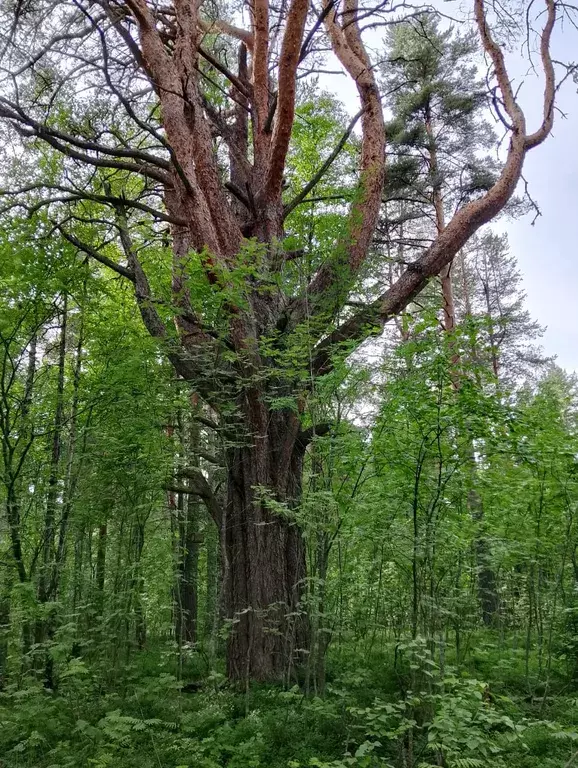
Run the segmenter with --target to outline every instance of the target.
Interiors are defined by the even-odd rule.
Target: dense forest
[[[576,90],[577,66],[560,60],[555,44],[578,28],[577,8],[554,0],[444,8],[363,0],[207,2],[183,0],[5,0],[0,9],[0,582],[0,767],[5,768],[501,768],[569,768],[578,764],[578,378],[558,367],[540,343],[544,330],[527,310],[518,254],[508,244],[508,225],[515,218],[539,219],[541,194],[522,176],[526,156],[551,139],[560,87]],[[510,75],[511,60],[530,74],[527,85]],[[540,105],[537,125],[523,112],[526,101]]]

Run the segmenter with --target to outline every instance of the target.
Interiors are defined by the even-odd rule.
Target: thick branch
[[[321,437],[329,434],[333,425],[329,423],[322,423],[320,424],[314,425],[306,429],[299,432],[296,441],[302,448],[306,448],[311,443],[315,437]]]
[[[527,137],[525,131],[525,117],[515,98],[505,64],[503,53],[492,37],[486,18],[483,0],[475,0],[475,14],[479,32],[484,49],[492,61],[505,108],[512,122],[512,133],[506,161],[499,178],[483,197],[469,203],[457,212],[445,229],[414,263],[409,266],[395,283],[374,302],[347,320],[319,343],[314,351],[312,369],[315,374],[323,374],[332,370],[332,355],[336,345],[358,343],[368,336],[379,331],[390,318],[402,311],[427,283],[428,279],[440,273],[443,268],[449,264],[457,253],[480,227],[490,221],[502,210],[513,194],[521,175],[526,153],[532,147],[544,140],[551,127],[549,105],[550,62],[549,43],[555,16],[553,0],[545,0],[549,12],[542,39],[542,57],[546,73],[545,119],[538,138]]]
[[[551,38],[556,20],[556,5],[555,0],[546,0],[547,12],[547,20],[541,36],[540,45],[541,58],[545,79],[543,102],[543,121],[539,129],[526,138],[526,149],[531,149],[542,143],[552,130],[554,119],[554,111],[556,91],[556,85],[555,72],[550,50]]]
[[[346,236],[335,247],[333,256],[322,265],[307,288],[307,296],[297,300],[291,310],[291,326],[298,324],[317,302],[314,313],[322,313],[330,317],[334,316],[341,306],[352,282],[366,258],[378,219],[385,174],[385,126],[379,93],[373,72],[356,23],[349,23],[346,34],[337,21],[337,13],[333,8],[325,18],[325,24],[335,55],[356,84],[361,104],[362,124],[362,139],[359,184],[349,213]]]
[[[256,114],[256,134],[262,135],[268,112],[269,90],[269,13],[268,0],[253,0],[252,6],[253,14],[253,25],[254,29],[253,36],[254,41],[253,52],[253,71],[254,103]]]
[[[250,51],[253,47],[253,35],[249,31],[235,26],[223,20],[216,19],[209,21],[200,20],[199,24],[203,32],[212,33],[216,30],[242,41]]]
[[[496,216],[513,194],[521,174],[525,154],[524,135],[513,134],[507,161],[500,177],[493,187],[481,198],[468,204],[457,213],[428,249],[404,271],[398,280],[375,301],[343,323],[319,343],[314,351],[312,368],[316,374],[323,375],[332,369],[331,357],[335,346],[345,343],[358,343],[368,336],[381,330],[384,324],[395,315],[401,312],[425,286],[429,278],[438,275],[477,230]]]
[[[276,199],[280,196],[287,152],[289,147],[295,112],[296,80],[296,73],[299,62],[300,47],[303,37],[309,4],[309,0],[292,0],[288,14],[279,63],[279,82],[275,120],[273,132],[271,154],[266,185],[266,193],[270,199]]]

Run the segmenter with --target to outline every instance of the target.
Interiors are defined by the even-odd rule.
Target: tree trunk
[[[134,562],[132,566],[132,576],[130,590],[134,607],[135,629],[135,639],[138,650],[143,650],[146,644],[147,632],[147,626],[143,603],[144,581],[142,570],[142,556],[145,540],[145,525],[138,520],[133,530],[134,538]],[[127,655],[130,647],[127,644]]]
[[[9,571],[7,565],[5,578],[0,591],[0,692],[5,687],[8,671],[8,662],[9,636],[11,624],[11,581]]]
[[[199,546],[202,540],[195,524],[198,511],[196,508],[192,513],[189,509],[188,518],[188,528],[184,543],[185,550],[181,583],[181,596],[180,601],[182,613],[182,641],[189,643],[195,643],[197,639],[198,607],[198,572]]]
[[[216,631],[218,627],[219,610],[220,608],[218,599],[219,593],[219,537],[217,528],[211,519],[207,519],[205,526],[206,571],[204,622],[204,634],[209,640],[209,645],[212,650],[216,645]]]
[[[58,361],[58,371],[55,412],[51,447],[50,466],[44,525],[42,556],[37,592],[38,601],[41,606],[50,606],[48,612],[45,611],[35,623],[35,643],[38,647],[53,640],[56,620],[53,589],[56,585],[56,554],[55,549],[56,517],[57,511],[61,504],[59,497],[60,465],[62,449],[62,433],[64,418],[64,404],[65,370],[67,338],[67,321],[68,301],[65,293],[61,321]],[[54,688],[54,662],[47,646],[41,652],[45,687],[50,689]]]
[[[178,556],[177,583],[176,636],[180,647],[183,643],[196,643],[198,634],[198,576],[199,548],[203,540],[200,530],[201,504],[199,499],[192,495],[180,493],[178,499],[179,548]],[[199,410],[199,397],[194,392],[191,397],[191,419],[182,425],[182,438],[183,457],[188,466],[199,467],[200,433],[198,420]]]
[[[482,619],[485,626],[492,626],[497,618],[499,607],[496,579],[490,560],[490,550],[488,541],[483,528],[484,516],[483,505],[478,492],[474,485],[476,471],[473,455],[470,459],[471,465],[470,469],[472,480],[472,485],[468,493],[467,504],[473,520],[479,526],[474,543],[474,547],[477,569],[477,575],[478,597],[481,609]]]
[[[68,301],[65,293],[61,320],[58,360],[58,371],[55,410],[50,457],[50,469],[49,473],[43,536],[42,561],[38,584],[38,599],[41,604],[49,602],[53,597],[51,591],[53,580],[53,570],[55,566],[55,552],[56,514],[60,505],[59,498],[60,463],[62,450],[62,431],[64,419],[64,400]],[[47,629],[41,621],[37,626],[37,643],[42,641]]]
[[[316,631],[314,655],[315,667],[315,695],[324,695],[326,682],[326,656],[331,637],[330,629],[326,624],[325,614],[326,588],[330,547],[331,547],[329,535],[326,531],[318,532],[317,548],[318,552],[318,575],[317,598],[315,608],[317,613],[316,620]]]
[[[84,559],[85,528],[83,524],[76,530],[74,545],[74,555],[72,585],[72,611],[75,615],[78,607],[83,596],[84,572],[83,573]]]
[[[195,643],[197,639],[198,613],[198,573],[199,547],[203,540],[199,532],[199,521],[200,511],[198,503],[194,502],[192,498],[186,498],[180,493],[179,498],[179,560],[177,576],[177,602],[175,620],[175,633],[180,646],[183,643]]]
[[[291,511],[301,492],[303,449],[294,439],[290,457],[284,457],[280,446],[288,444],[284,438],[294,424],[295,414],[286,415],[278,411],[269,413],[267,434],[255,436],[254,445],[243,445],[230,449],[227,459],[228,471],[228,495],[224,524],[225,548],[228,564],[226,590],[226,618],[232,622],[227,661],[229,677],[238,680],[288,680],[305,644],[305,621],[298,605],[306,573],[304,545],[299,527],[292,518]],[[266,450],[269,441],[272,449]]]
[[[75,469],[79,404],[79,395],[82,366],[84,335],[84,313],[82,310],[80,320],[72,380],[73,388],[69,424],[67,458],[62,495],[62,512],[58,528],[58,540],[55,556],[55,562],[50,590],[53,599],[57,600],[60,588],[60,578],[65,564],[69,527],[76,489],[81,470],[84,463],[86,452],[86,444],[91,417],[92,406],[89,408],[80,458]],[[86,295],[86,280],[83,288]]]
[[[105,567],[106,569],[106,554],[108,534],[108,527],[106,521],[99,526],[95,576],[96,596],[95,612],[97,617],[102,617],[104,609]]]
[[[440,273],[443,301],[444,323],[444,328],[448,333],[454,330],[456,322],[455,306],[451,273],[451,264],[448,264]]]
[[[476,540],[475,544],[478,573],[478,593],[481,606],[483,624],[489,627],[494,625],[498,616],[499,605],[495,574],[490,563],[490,553],[487,539],[483,535]]]
[[[432,200],[435,212],[436,229],[439,236],[446,228],[444,205],[442,193],[442,181],[439,177],[439,170],[437,146],[432,123],[431,106],[428,100],[425,110],[425,128],[428,138],[429,166],[432,184]],[[440,275],[442,291],[444,322],[443,323],[446,332],[451,333],[455,327],[455,307],[451,271],[452,261],[441,270]]]

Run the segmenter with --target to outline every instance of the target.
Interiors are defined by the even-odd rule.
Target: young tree
[[[548,361],[535,343],[545,331],[530,315],[524,305],[526,297],[521,285],[522,279],[515,256],[511,253],[506,235],[487,232],[473,238],[456,261],[454,272],[457,313],[461,319],[478,318],[484,323],[479,330],[479,338],[473,353],[486,361],[496,379],[501,385],[511,388],[528,377],[535,377]]]
[[[549,47],[558,12],[554,0],[546,0],[540,43],[545,86],[542,124],[530,133],[507,72],[504,52],[492,34],[484,0],[473,2],[480,42],[488,58],[510,140],[501,174],[483,195],[461,206],[435,239],[385,292],[350,314],[343,311],[366,259],[380,208],[385,170],[385,133],[382,99],[362,36],[361,19],[380,11],[358,8],[357,0],[328,1],[319,12],[306,0],[276,6],[264,0],[249,3],[249,29],[210,15],[201,4],[176,0],[163,6],[141,0],[41,3],[4,20],[11,33],[4,50],[0,117],[41,155],[36,168],[15,169],[20,185],[11,184],[13,199],[34,209],[46,205],[65,239],[131,283],[145,326],[162,343],[172,364],[217,416],[227,448],[227,503],[220,510],[202,473],[193,473],[196,491],[206,502],[220,528],[227,560],[226,613],[233,623],[228,650],[228,673],[234,678],[278,679],[290,666],[292,648],[302,648],[300,621],[294,621],[306,567],[301,536],[290,515],[272,510],[270,501],[292,506],[299,497],[304,450],[317,427],[301,423],[314,381],[331,372],[337,351],[349,351],[405,307],[449,263],[472,234],[501,211],[515,191],[527,152],[545,141],[553,125],[556,79]],[[293,291],[286,277],[297,254],[283,247],[292,211],[309,195],[339,150],[339,145],[294,198],[284,197],[284,177],[293,128],[299,79],[316,61],[317,39],[325,33],[332,53],[358,89],[361,132],[357,184],[331,250],[313,259],[313,275]]]

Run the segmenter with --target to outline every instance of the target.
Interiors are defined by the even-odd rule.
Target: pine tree
[[[479,53],[475,38],[470,34],[461,34],[452,28],[443,30],[436,16],[422,15],[417,18],[391,28],[387,41],[386,62],[382,68],[384,87],[392,96],[393,119],[388,126],[392,142],[393,157],[385,191],[386,196],[385,213],[378,228],[389,240],[395,228],[404,254],[398,261],[405,263],[443,231],[453,212],[467,201],[474,199],[491,187],[499,171],[499,165],[488,153],[496,143],[496,137],[487,119],[488,99],[487,90],[480,79],[476,60]],[[440,273],[444,312],[443,324],[450,332],[456,325],[450,262]]]
[[[485,362],[491,369],[497,381],[507,389],[512,387],[528,378],[535,378],[549,361],[537,343],[545,329],[532,318],[525,304],[526,297],[522,287],[522,278],[515,255],[510,251],[507,235],[488,231],[470,242],[455,261],[454,278],[457,312],[459,319],[476,318],[478,339],[473,352],[480,362]]]

